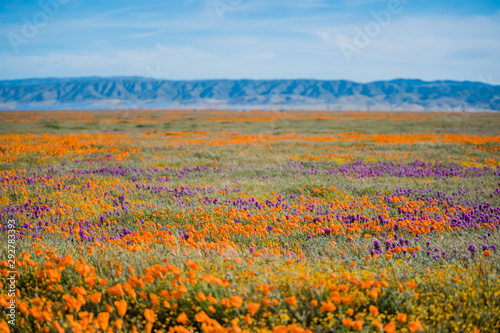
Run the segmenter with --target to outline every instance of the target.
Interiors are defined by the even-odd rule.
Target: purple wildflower
[[[471,254],[473,257],[476,249],[476,248],[475,244],[470,244],[468,248],[469,252],[471,252]]]
[[[125,226],[122,231],[124,235],[125,233],[125,235],[129,234],[133,235],[133,232],[127,228]]]

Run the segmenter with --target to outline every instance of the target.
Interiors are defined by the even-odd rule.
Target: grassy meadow
[[[365,332],[500,332],[500,113],[321,112],[311,111],[202,111],[122,110],[94,111],[0,112],[0,191],[1,255],[0,332]],[[11,304],[15,304],[15,326],[9,316]]]

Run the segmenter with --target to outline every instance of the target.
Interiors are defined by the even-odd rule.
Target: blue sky
[[[108,76],[141,76],[170,79],[246,78],[257,79],[295,78],[346,79],[362,82],[399,78],[442,79],[500,82],[500,1],[380,0],[187,0],[99,0],[3,0],[0,5],[0,79],[43,77]]]

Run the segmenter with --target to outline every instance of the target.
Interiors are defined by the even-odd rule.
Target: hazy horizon
[[[116,79],[120,78],[125,79],[140,79],[149,80],[189,82],[204,81],[270,81],[326,81],[324,82],[333,81],[344,81],[365,84],[379,82],[408,81],[420,81],[428,83],[437,82],[478,82],[491,85],[500,85],[500,82],[489,82],[492,77],[482,78],[476,81],[470,80],[457,80],[447,79],[425,80],[418,78],[408,78],[400,77],[384,80],[360,81],[340,78],[340,79],[333,78],[329,79],[307,78],[274,78],[270,79],[260,78],[211,78],[189,79],[154,78],[152,77],[132,75],[129,76],[117,75],[104,76],[94,75],[84,76],[75,77],[67,76],[59,77],[55,76],[49,77],[31,77],[16,79],[0,79],[1,82],[10,81],[39,80],[83,80],[96,78],[97,79]]]

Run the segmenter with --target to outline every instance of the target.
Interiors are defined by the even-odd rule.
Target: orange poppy
[[[99,328],[103,330],[103,331],[107,330],[109,323],[110,313],[108,312],[102,312],[97,315],[97,321]]]
[[[95,304],[99,304],[101,302],[102,294],[103,293],[97,292],[92,294],[91,294],[86,297],[91,301],[91,302]]]
[[[118,283],[114,286],[106,289],[106,292],[112,296],[118,296],[122,297],[125,296],[125,293],[122,287],[121,283]]]
[[[254,316],[257,311],[259,310],[260,306],[260,305],[256,303],[250,302],[246,307],[248,311],[251,316]]]
[[[355,330],[361,331],[363,328],[364,321],[362,320],[355,320],[353,326],[351,327]]]
[[[423,331],[424,329],[420,321],[410,321],[408,325],[411,332]]]
[[[155,315],[153,310],[149,309],[145,309],[144,312],[144,316],[147,321],[151,323],[154,323],[155,321]]]
[[[354,323],[352,319],[346,318],[341,320],[342,323],[346,329],[350,329],[353,325]]]
[[[379,313],[378,308],[376,306],[372,305],[370,305],[369,310],[370,314],[374,317],[377,317]]]
[[[193,261],[189,259],[188,259],[186,263],[188,266],[189,267],[194,270],[197,270],[201,267]]]
[[[336,310],[336,306],[330,301],[326,301],[328,302],[321,302],[322,305],[321,306],[319,310],[321,312],[326,312],[324,311],[331,312],[332,312]]]
[[[117,310],[118,315],[122,317],[124,316],[127,310],[127,303],[125,300],[121,300],[119,301],[115,301],[114,304]]]
[[[377,289],[373,288],[375,289],[371,289],[369,292],[369,296],[373,299],[377,299],[378,297],[378,293]]]
[[[195,315],[195,320],[198,322],[203,323],[210,319],[207,314],[203,311],[201,311]]]
[[[184,325],[185,325],[189,322],[189,318],[187,316],[185,312],[183,312],[177,317],[176,321]]]
[[[297,304],[297,300],[295,296],[291,296],[284,299],[284,301],[288,304],[292,306],[296,306]]]
[[[389,323],[384,327],[384,332],[389,333],[395,333],[396,331],[396,323],[393,321]]]
[[[239,296],[233,296],[231,299],[231,303],[234,307],[239,308],[241,307],[243,303],[243,299]]]

